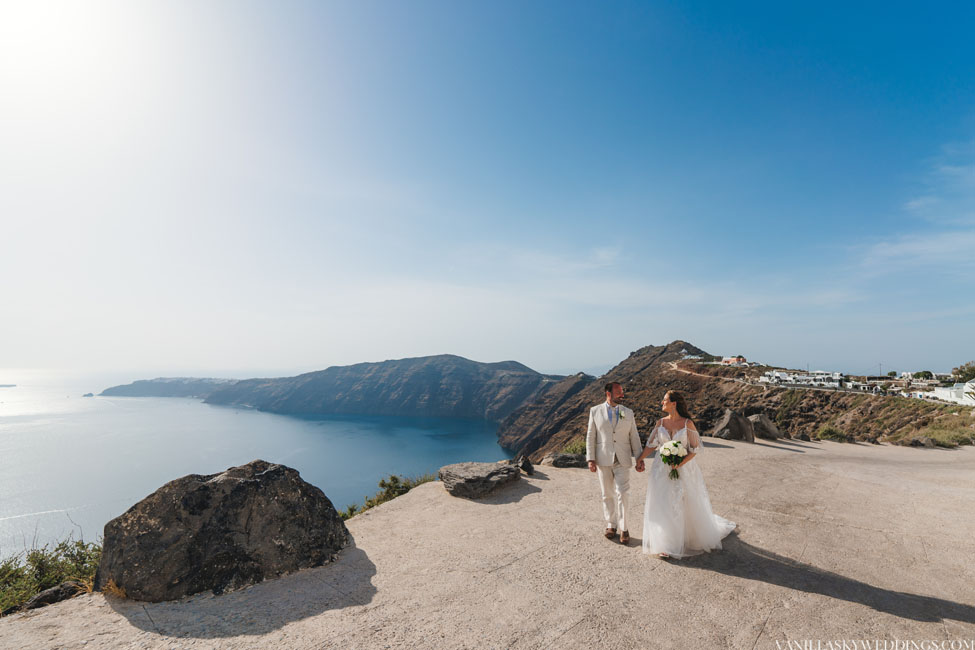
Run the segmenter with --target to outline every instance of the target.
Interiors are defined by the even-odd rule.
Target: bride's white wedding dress
[[[665,427],[659,424],[647,443],[647,447],[658,447],[649,468],[648,485],[644,517],[643,552],[653,554],[665,554],[677,559],[721,548],[721,540],[736,528],[736,524],[713,513],[710,501],[696,457],[684,464],[679,470],[679,479],[672,479],[668,477],[671,468],[660,459],[659,447],[670,440],[678,440],[690,451],[701,453],[701,442],[697,432],[688,430],[686,425],[671,437]]]

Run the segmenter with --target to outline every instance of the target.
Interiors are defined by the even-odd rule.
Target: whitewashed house
[[[811,373],[798,373],[792,374],[780,371],[766,371],[759,379],[760,382],[775,384],[785,384],[816,387],[826,387],[839,388],[843,375],[839,372],[816,371]]]
[[[818,371],[814,371],[808,375],[810,383],[815,386],[830,387],[838,388],[842,379],[842,373],[836,372]]]
[[[766,371],[759,379],[760,382],[774,384],[789,384],[794,383],[793,376],[786,372],[780,371]]]
[[[934,397],[947,401],[968,406],[975,406],[975,379],[965,383],[957,383],[950,387],[938,387],[934,388],[932,393]]]

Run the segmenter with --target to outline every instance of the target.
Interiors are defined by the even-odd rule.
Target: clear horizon
[[[4,366],[114,372],[121,368],[147,368],[158,376],[211,374],[221,369],[269,370],[274,377],[362,362],[450,353],[481,361],[516,360],[538,371],[558,374],[615,365],[633,350],[682,338],[714,354],[737,354],[781,366],[865,373],[874,368],[947,372],[975,356],[975,265],[975,4],[949,3],[934,13],[900,5],[827,3],[810,10],[773,3],[499,3],[463,5],[427,0],[401,5],[301,1],[287,4],[37,0],[0,5],[0,278],[0,361]]]

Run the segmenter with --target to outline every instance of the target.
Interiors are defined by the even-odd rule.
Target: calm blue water
[[[100,536],[105,523],[168,481],[190,473],[209,474],[259,458],[295,467],[306,481],[321,488],[338,509],[376,493],[378,480],[392,473],[409,476],[436,471],[441,465],[463,461],[497,461],[511,456],[497,444],[495,425],[482,422],[433,418],[361,417],[347,416],[305,419],[209,405],[194,399],[164,398],[80,397],[87,392],[98,393],[106,387],[144,377],[92,377],[56,375],[34,371],[0,370],[0,384],[18,384],[13,388],[0,388],[0,557],[73,534],[91,541]]]

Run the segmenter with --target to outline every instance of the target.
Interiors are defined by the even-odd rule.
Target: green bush
[[[819,440],[832,440],[840,442],[845,442],[848,440],[847,435],[835,428],[829,425],[822,425],[818,430],[816,436]]]
[[[436,480],[436,476],[432,474],[425,474],[417,477],[401,477],[397,475],[392,475],[379,481],[380,491],[371,497],[365,497],[363,505],[351,504],[339,512],[343,520],[349,519],[357,514],[391,500],[406,493],[411,489],[421,484]]]
[[[922,435],[931,438],[937,446],[948,447],[973,444],[975,440],[975,429],[970,428],[975,419],[966,414],[951,414],[934,419],[929,425],[922,428],[913,435]]]
[[[580,436],[570,441],[563,449],[563,453],[585,455],[586,453],[586,442],[584,437]]]
[[[34,548],[10,557],[0,560],[0,612],[20,606],[39,592],[58,585],[67,580],[75,580],[82,584],[86,591],[91,591],[95,572],[99,564],[102,548],[100,544],[74,540],[70,537],[50,548],[47,544],[40,548]]]

